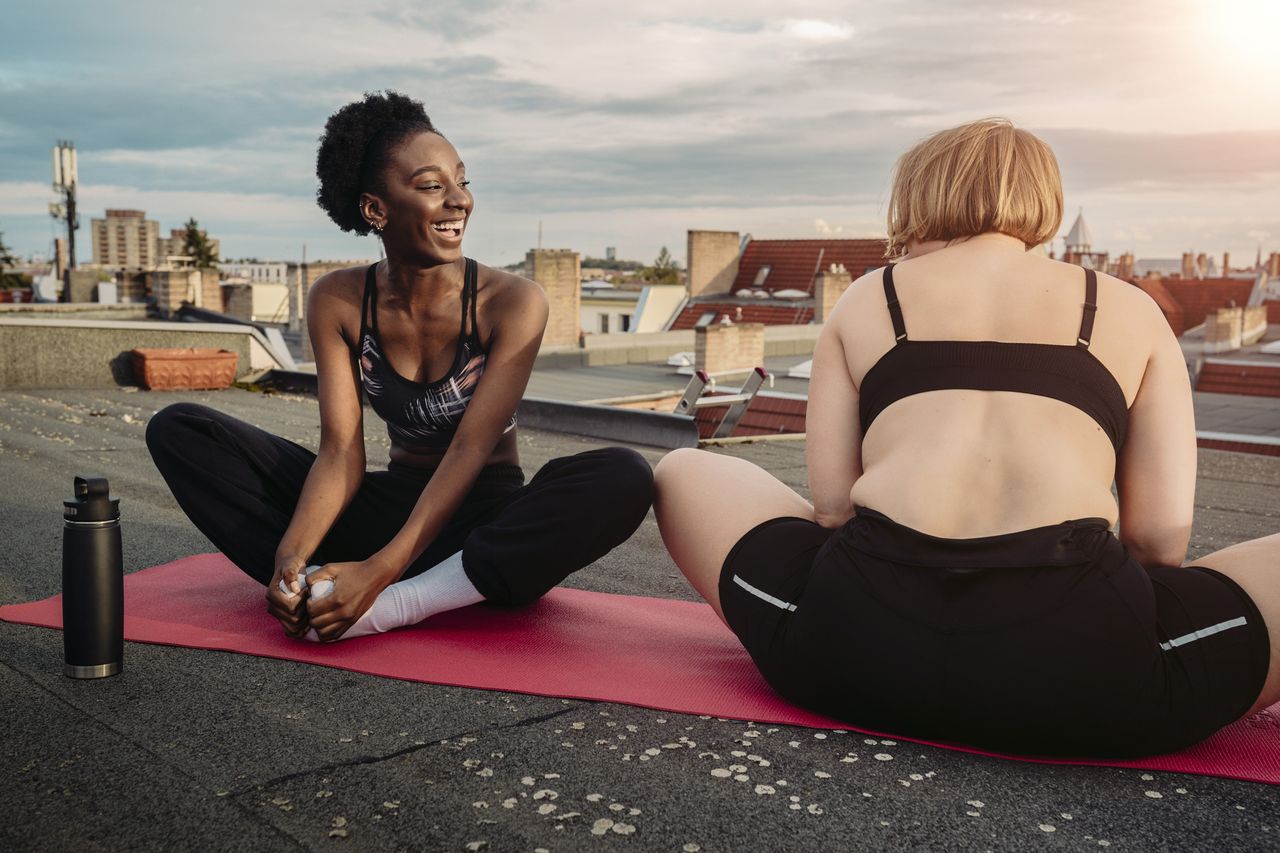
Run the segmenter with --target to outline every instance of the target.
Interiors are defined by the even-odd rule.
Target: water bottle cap
[[[108,479],[100,476],[79,475],[74,478],[74,497],[64,501],[64,519],[75,522],[102,521],[115,520],[119,518],[119,499],[111,497]]]

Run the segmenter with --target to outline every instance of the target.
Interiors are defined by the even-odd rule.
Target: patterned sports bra
[[[420,382],[404,378],[388,363],[377,329],[376,263],[368,267],[362,306],[359,361],[362,385],[372,408],[385,421],[393,444],[413,449],[441,451],[447,448],[465,412],[485,367],[487,354],[480,343],[476,315],[477,263],[469,258],[465,260],[464,282],[461,297],[461,321],[454,362],[444,376],[434,381]],[[514,415],[504,431],[508,432],[516,426]],[[468,313],[471,331],[467,331]]]

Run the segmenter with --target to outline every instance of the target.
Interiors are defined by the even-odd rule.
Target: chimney
[[[688,230],[687,244],[688,288],[690,297],[697,297],[705,293],[721,293],[730,291],[737,274],[740,255],[740,236],[738,232],[722,231]]]
[[[1195,278],[1202,279],[1206,277],[1208,269],[1208,259],[1206,253],[1199,253],[1196,257],[1196,273]]]
[[[695,367],[713,375],[720,373],[737,371],[746,372],[764,364],[764,325],[757,323],[726,325],[715,323],[695,329]]]
[[[544,289],[549,306],[549,315],[542,347],[575,346],[579,345],[580,325],[580,292],[581,276],[580,257],[577,252],[567,249],[534,249],[527,252],[526,263],[531,278]]]
[[[1133,278],[1135,258],[1132,252],[1125,252],[1119,257],[1116,267],[1116,277],[1127,280]]]
[[[1181,259],[1181,277],[1187,280],[1196,278],[1193,254],[1189,252],[1183,252]]]
[[[1268,277],[1280,277],[1280,252],[1273,252],[1269,254],[1267,265]]]
[[[1221,273],[1222,277],[1228,277],[1230,269],[1229,260],[1229,252],[1224,251],[1223,256],[1222,272]]]
[[[851,274],[841,265],[834,264],[826,270],[821,271],[815,276],[813,289],[815,310],[814,321],[818,323],[825,323],[830,315],[837,300],[851,284]]]

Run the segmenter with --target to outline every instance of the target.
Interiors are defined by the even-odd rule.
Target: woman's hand
[[[275,570],[266,590],[267,609],[269,613],[281,623],[287,635],[296,638],[303,636],[309,628],[307,609],[303,606],[306,581],[304,575],[306,561],[300,557],[292,555],[277,558]],[[295,591],[291,594],[287,594],[281,590],[280,585],[282,581],[287,588]]]
[[[384,589],[396,579],[396,573],[390,565],[375,557],[363,561],[330,563],[306,577],[313,591],[322,580],[332,581],[332,591],[322,597],[309,596],[306,609],[310,627],[321,641],[327,642],[339,639],[371,606]]]

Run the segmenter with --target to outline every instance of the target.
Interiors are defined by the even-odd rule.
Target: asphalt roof
[[[616,705],[410,683],[315,666],[216,652],[128,643],[124,674],[97,682],[74,682],[61,675],[61,635],[55,631],[0,623],[0,710],[6,727],[0,786],[0,848],[12,850],[370,850],[732,850],[1084,848],[1274,849],[1280,828],[1280,798],[1271,786],[1169,773],[1020,763],[898,742],[866,744],[862,736],[703,718]],[[156,393],[118,390],[0,393],[0,542],[0,603],[20,602],[59,592],[60,510],[73,474],[91,469],[107,474],[121,502],[127,571],[210,549],[175,504],[142,448],[144,424],[156,409],[176,400],[200,400],[313,448],[318,434],[316,403],[311,398],[246,392]],[[1201,450],[1193,555],[1280,529],[1280,459]],[[695,597],[669,559],[651,516],[631,541],[570,579],[568,585],[609,592],[691,599]],[[804,491],[803,442],[742,444],[715,451],[745,457]],[[576,436],[522,430],[518,443],[528,472],[552,458],[594,446]],[[736,755],[776,793],[709,773],[717,764],[704,754]],[[682,738],[698,743],[698,749],[666,750],[648,763],[623,758]],[[371,465],[385,459],[386,439],[370,415],[367,442]],[[591,832],[604,819],[616,824],[602,836]],[[662,452],[641,447],[652,463]],[[881,751],[893,760],[866,760]]]

